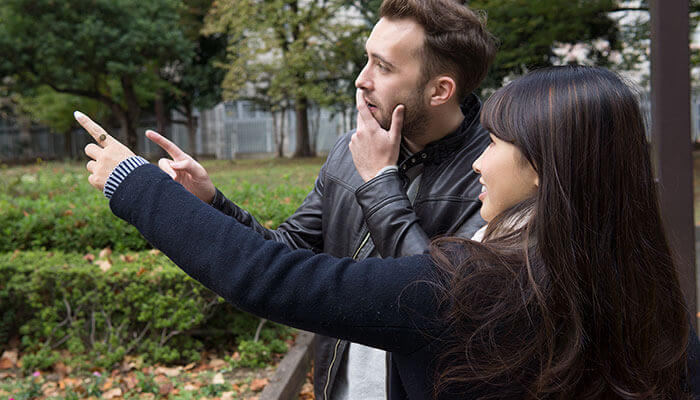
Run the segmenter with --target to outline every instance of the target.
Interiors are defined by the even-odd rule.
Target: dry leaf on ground
[[[10,369],[14,368],[15,364],[14,362],[7,358],[1,358],[0,361],[0,370],[3,370]]]
[[[112,251],[110,247],[106,247],[99,252],[99,258],[105,258],[112,254]]]
[[[114,388],[102,393],[101,398],[106,399],[113,399],[116,397],[121,397],[123,394],[121,389],[119,388]]]
[[[269,382],[270,381],[266,378],[263,378],[259,379],[253,379],[251,383],[250,384],[250,388],[251,390],[256,392],[262,390]]]
[[[235,397],[236,393],[232,391],[228,391],[230,392],[223,392],[221,395],[221,400],[233,400]]]
[[[164,396],[169,394],[169,393],[173,391],[174,387],[175,386],[171,383],[169,382],[159,386],[159,394]]]
[[[177,366],[179,367],[170,368],[166,367],[159,367],[155,369],[155,374],[161,374],[165,375],[169,377],[175,377],[179,375],[181,371],[182,367]]]
[[[212,384],[224,384],[225,382],[224,378],[222,373],[217,373],[214,377],[212,381]]]
[[[104,259],[102,260],[98,260],[94,262],[97,266],[98,265],[103,272],[106,272],[111,268],[112,264],[108,259]]]

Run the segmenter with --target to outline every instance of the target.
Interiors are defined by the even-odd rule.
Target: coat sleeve
[[[210,204],[216,209],[227,215],[232,217],[260,234],[263,238],[283,243],[293,249],[309,249],[319,253],[323,251],[323,204],[325,173],[329,162],[339,150],[343,150],[347,144],[340,138],[331,150],[315,181],[313,189],[309,192],[299,208],[276,229],[268,229],[263,226],[247,211],[243,209],[227,198],[217,188],[215,197]]]
[[[264,238],[282,243],[294,249],[311,249],[318,252],[323,250],[322,220],[323,176],[325,168],[324,164],[315,182],[314,186],[298,209],[276,229],[268,229],[263,226],[247,211],[243,209],[227,198],[217,188],[215,197],[211,205],[226,215],[234,218],[258,233]]]
[[[362,210],[375,247],[382,257],[399,257],[423,253],[429,247],[430,239],[420,225],[419,220],[403,187],[397,171],[391,171],[380,175],[370,180],[358,188],[355,193],[356,199]]]
[[[280,243],[264,239],[249,228],[200,201],[155,166],[150,164],[136,168],[121,184],[110,201],[113,213],[136,227],[148,241],[158,248],[189,275],[240,309],[277,322],[399,353],[411,353],[426,345],[440,330],[436,321],[437,302],[430,276],[434,271],[429,257],[424,255],[399,259],[369,259],[357,262],[348,258],[340,259],[306,250],[294,250]]]

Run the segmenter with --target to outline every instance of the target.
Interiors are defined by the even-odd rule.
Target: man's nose
[[[373,85],[371,79],[369,79],[368,69],[368,65],[365,66],[360,73],[357,78],[355,82],[356,88],[364,90],[373,90]]]

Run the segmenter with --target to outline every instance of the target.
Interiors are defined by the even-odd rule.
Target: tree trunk
[[[73,152],[73,136],[72,132],[69,128],[68,130],[64,131],[63,135],[64,139],[64,159],[72,159],[76,158],[76,156]]]
[[[168,123],[168,119],[165,112],[165,107],[163,99],[162,89],[158,89],[154,100],[157,128],[158,133],[165,137],[169,138],[167,130]]]
[[[167,138],[171,138],[167,130],[168,122],[168,118],[165,111],[165,107],[163,99],[163,93],[162,89],[158,89],[154,101],[154,105],[156,117],[156,129],[158,133]],[[156,150],[160,157],[167,157],[167,153],[161,148],[158,145]]]
[[[284,157],[284,144],[286,124],[286,120],[287,110],[286,108],[282,108],[280,125],[279,140],[277,144],[277,153],[279,158]]]
[[[19,117],[17,120],[17,125],[19,129],[18,145],[19,147],[19,159],[26,159],[35,158],[39,155],[35,153],[32,148],[31,122],[28,118],[24,117]]]
[[[188,106],[186,108],[186,116],[188,136],[189,154],[194,157],[197,155],[196,148],[197,117],[194,115],[192,107]]]
[[[293,157],[311,157],[315,155],[310,146],[308,120],[308,99],[302,96],[297,98],[295,102],[296,126],[296,147]]]
[[[126,136],[127,146],[133,151],[137,153],[139,152],[138,145],[138,135],[137,131],[140,118],[140,108],[134,86],[133,80],[129,75],[121,77],[122,88],[124,92],[124,97],[126,105]]]

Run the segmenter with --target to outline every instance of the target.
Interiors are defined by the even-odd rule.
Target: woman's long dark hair
[[[571,66],[538,70],[499,89],[484,105],[481,118],[483,126],[496,136],[516,146],[539,175],[539,188],[534,196],[504,212],[491,221],[482,243],[457,238],[440,238],[432,243],[431,254],[444,273],[445,316],[454,339],[444,345],[435,391],[441,393],[470,388],[488,398],[575,398],[676,399],[689,398],[682,384],[686,371],[686,345],[689,333],[689,321],[670,248],[663,229],[643,121],[636,94],[615,74],[602,68]]]

